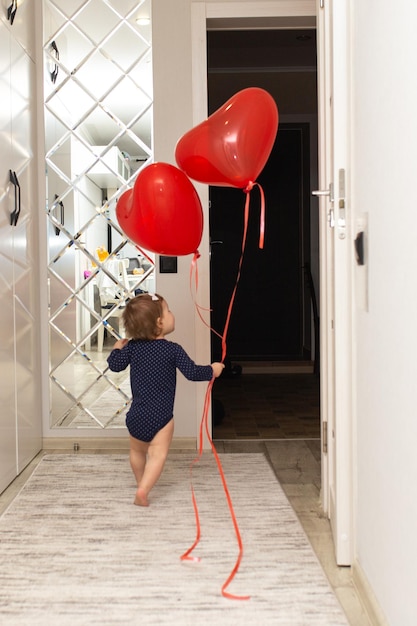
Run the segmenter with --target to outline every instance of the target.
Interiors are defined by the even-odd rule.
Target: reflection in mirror
[[[133,185],[138,171],[152,161],[152,86],[151,11],[150,0],[44,0],[44,108],[45,124],[48,255],[51,426],[59,428],[122,428],[131,397],[128,373],[109,373],[106,359],[115,340],[123,335],[122,315],[126,300],[138,293],[155,290],[154,256],[139,248],[125,236],[116,219],[116,202],[125,190]]]

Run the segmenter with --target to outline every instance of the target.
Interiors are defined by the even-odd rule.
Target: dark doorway
[[[264,191],[266,200],[265,237],[263,250],[259,248],[259,236],[260,196],[256,188],[251,192],[248,231],[240,279],[232,312],[227,340],[228,357],[233,360],[255,361],[298,360],[311,359],[311,317],[303,313],[309,309],[304,302],[309,293],[305,290],[303,265],[310,262],[309,163],[309,129],[307,124],[282,124],[268,162],[258,180]],[[245,195],[240,189],[221,187],[210,187],[211,290],[212,327],[219,332],[223,332],[229,301],[235,285],[242,246]],[[221,353],[221,340],[212,334],[212,354],[216,359]]]
[[[314,30],[303,31],[287,30],[208,31],[208,80],[209,114],[213,113],[237,91],[254,86],[266,89],[276,100],[280,116],[278,135],[268,162],[258,179],[264,190],[266,203],[265,242],[263,251],[258,248],[260,201],[256,187],[251,193],[248,232],[241,274],[232,311],[227,339],[227,373],[216,382],[213,395],[213,436],[224,438],[215,423],[218,417],[229,425],[236,410],[240,425],[246,420],[258,419],[262,409],[242,400],[249,388],[251,393],[267,386],[273,414],[266,429],[255,428],[241,435],[263,438],[298,436],[318,436],[320,423],[318,397],[319,381],[311,362],[315,356],[312,290],[318,292],[318,242],[317,215],[311,212],[311,190],[317,182],[317,155],[311,152],[317,132],[316,43]],[[236,281],[242,243],[245,195],[242,190],[224,187],[210,187],[211,290],[212,326],[217,332],[223,332],[229,302]],[[307,394],[310,409],[305,409],[298,404],[297,410],[290,410],[288,401],[283,402],[270,391],[279,387],[288,388],[293,376],[297,392],[288,396],[295,400]],[[308,428],[300,428],[300,423],[282,429],[283,419],[300,419],[300,413],[308,419]],[[221,340],[212,333],[212,357],[217,360],[221,353]],[[279,413],[284,404],[285,416]],[[293,369],[298,362],[300,369]]]

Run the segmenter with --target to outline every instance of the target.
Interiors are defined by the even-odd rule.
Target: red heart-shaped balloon
[[[120,197],[117,202],[116,209],[116,216],[120,226],[125,234],[134,241],[135,230],[134,227],[134,222],[132,218],[133,204],[133,188],[125,191]]]
[[[261,88],[251,87],[238,92],[206,120],[189,131],[178,141],[175,152],[176,163],[191,178],[200,182],[221,186],[231,186],[245,189],[250,182],[254,183],[267,162],[276,137],[278,126],[278,111],[275,101],[269,93]]]
[[[201,240],[203,227],[203,214],[200,200],[196,190],[186,174],[174,166],[166,163],[158,162],[144,168],[139,172],[133,188],[123,193],[119,199],[116,208],[116,216],[120,226],[127,236],[139,246],[154,253],[171,256],[184,255],[196,252]]]

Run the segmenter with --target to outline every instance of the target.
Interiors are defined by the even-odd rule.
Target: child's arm
[[[177,367],[188,380],[197,381],[207,381],[211,380],[213,376],[218,377],[224,369],[224,364],[216,362],[210,365],[198,365],[193,361],[179,344],[169,342],[176,354],[175,358]]]
[[[128,345],[128,339],[120,339],[114,344],[113,348],[108,357],[107,360],[110,370],[117,372],[122,371],[127,368],[130,362],[130,358],[129,349],[124,350],[122,349]]]

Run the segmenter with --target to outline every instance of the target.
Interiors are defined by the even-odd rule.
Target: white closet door
[[[36,78],[34,64],[18,41],[11,39],[11,70],[12,120],[12,154],[13,168],[17,175],[20,187],[20,212],[17,224],[13,228],[15,346],[16,392],[16,409],[18,450],[17,463],[19,473],[41,448],[40,384],[37,380],[39,375],[39,350],[37,346],[36,307],[37,291],[36,287],[37,273],[35,269],[36,253],[35,223],[37,190],[34,168],[35,120],[32,93]]]
[[[35,47],[36,43],[35,38],[35,29],[34,25],[35,21],[35,3],[37,4],[39,0],[18,0],[17,7],[13,20],[13,24],[6,22],[14,40],[20,43],[22,47],[29,55],[33,59],[35,59],[36,50]],[[13,2],[7,0],[7,2],[2,3],[3,7],[9,7]],[[6,19],[6,9],[3,8],[4,14],[4,19]]]
[[[13,188],[10,184],[9,171],[12,167],[11,146],[11,107],[10,84],[10,35],[6,25],[0,21],[0,159],[0,401],[1,405],[0,416],[0,492],[4,489],[16,475],[17,470],[16,447],[15,392],[14,320],[13,299],[14,270],[13,253],[13,230],[10,224],[10,215],[14,202]]]
[[[34,96],[36,83],[35,66],[22,40],[25,32],[34,34],[34,3],[27,1],[24,13],[27,25],[20,20],[11,25],[0,17],[0,258],[0,404],[0,492],[4,489],[39,451],[41,444],[40,361],[37,331],[39,326],[37,294],[36,245],[37,188],[34,168],[36,113]]]

